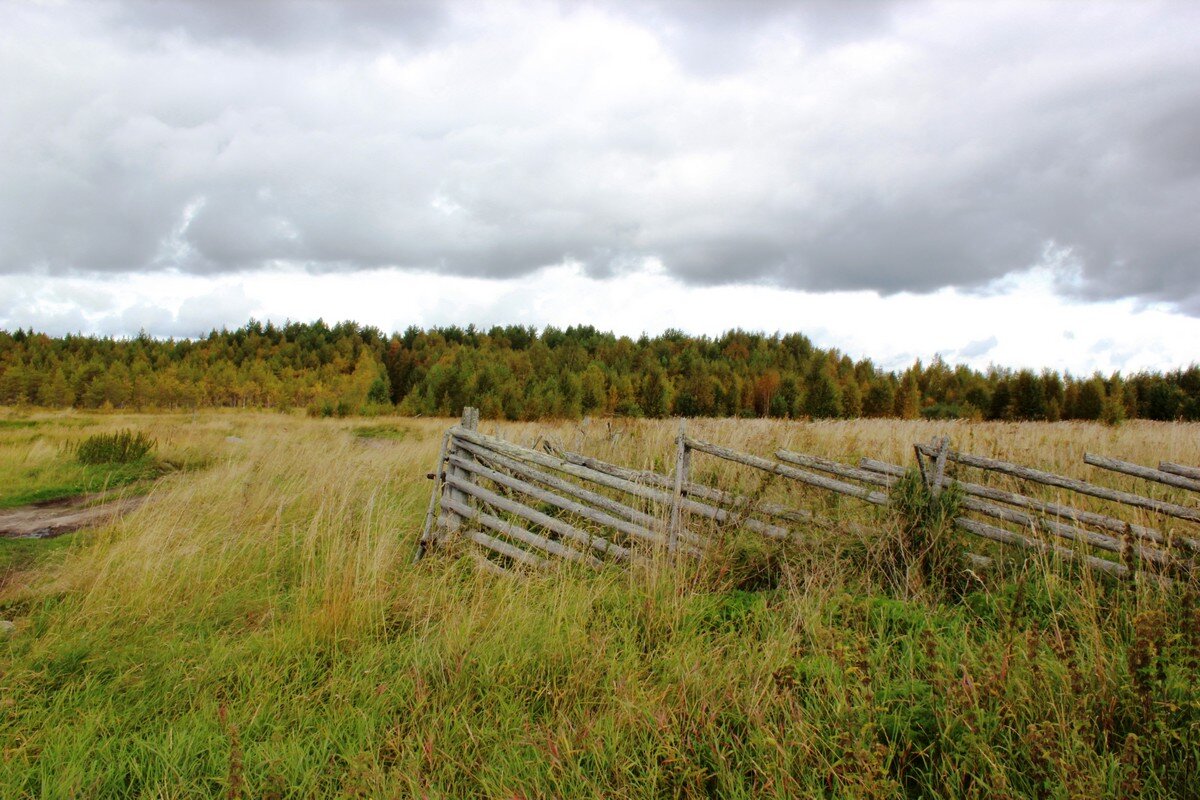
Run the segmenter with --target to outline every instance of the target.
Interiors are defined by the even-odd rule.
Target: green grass
[[[14,476],[15,480],[0,489],[0,508],[9,508],[41,502],[45,502],[123,487],[142,481],[148,480],[163,474],[164,466],[149,459],[129,464],[105,465],[81,465],[64,459],[63,463],[34,468]]]
[[[386,448],[357,447],[345,422],[248,415],[245,444],[227,448],[216,423],[192,445],[212,459],[209,470],[167,476],[141,510],[46,559],[27,563],[0,592],[0,616],[18,625],[0,644],[0,797],[1011,797],[1190,797],[1200,783],[1200,600],[1193,585],[1166,591],[1077,575],[1057,565],[1015,561],[958,593],[888,577],[862,550],[835,536],[787,549],[737,534],[702,568],[560,573],[518,581],[481,575],[453,550],[410,564],[429,486],[420,476],[431,467],[443,422],[414,423],[420,433]],[[669,453],[671,428],[650,425],[633,446]]]
[[[75,538],[73,533],[49,539],[22,539],[0,538],[0,581],[9,574],[43,565],[50,559],[60,556],[71,544]],[[2,618],[4,612],[0,612]]]
[[[399,424],[358,425],[352,429],[353,435],[358,438],[369,439],[381,439],[399,441],[403,440],[413,433],[413,428]]]

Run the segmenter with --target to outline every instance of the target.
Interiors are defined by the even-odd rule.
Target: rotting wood
[[[1145,497],[1127,492],[1110,489],[1067,477],[986,457],[950,451],[948,457],[957,463],[972,467],[999,472],[1041,484],[1072,490],[1086,495],[1148,510],[1187,521],[1200,523],[1200,509],[1193,508]],[[916,445],[928,455],[928,446]]]
[[[967,496],[962,499],[961,508],[1036,531],[1044,531],[1060,538],[1085,544],[1114,553],[1121,553],[1125,548],[1121,539],[1065,524],[1049,518],[1037,518],[1019,511]],[[1133,546],[1133,551],[1139,559],[1162,566],[1172,563],[1172,559],[1161,550],[1138,544]]]
[[[439,528],[443,534],[450,534],[456,532],[462,524],[462,518],[451,512],[439,521]],[[460,427],[467,430],[474,430],[477,425],[477,410],[469,406],[464,408],[460,423]],[[443,482],[443,491],[451,499],[461,502],[465,502],[466,498],[462,491],[444,481]],[[457,467],[452,467],[447,470],[449,474],[466,479],[468,474]],[[452,437],[449,443],[446,456],[454,455],[455,450],[455,443]]]
[[[517,447],[497,438],[458,428],[453,428],[451,434],[519,459],[528,460],[543,466],[656,502],[668,508],[673,500],[671,493],[654,489],[648,486],[620,478],[546,454]],[[739,520],[727,511],[686,498],[682,503],[686,510],[721,523],[736,522],[755,532],[774,538],[781,539],[789,537],[791,532],[779,526],[751,519]]]
[[[1130,571],[1125,565],[1086,554],[1039,539],[1026,536],[986,523],[964,517],[957,517],[954,521],[960,528],[979,537],[1025,549],[1056,554],[1066,560],[1080,561],[1092,569],[1118,577],[1126,577]]]
[[[817,456],[797,453],[785,450],[777,450],[774,456],[780,460],[800,466],[825,472],[842,477],[886,488],[889,488],[896,482],[889,477],[866,469],[849,466],[833,460]]]
[[[1121,460],[1093,454],[1085,453],[1084,458],[1085,463],[1104,469],[1195,492],[1200,492],[1200,480],[1195,480],[1168,472],[1147,467]]]
[[[673,551],[676,547],[681,535],[684,490],[688,477],[688,470],[690,461],[688,448],[686,442],[686,423],[681,418],[679,425],[676,441],[676,460],[673,487],[673,498],[669,528],[669,535],[668,548]]]
[[[1041,519],[990,503],[986,503],[968,496],[963,499],[962,508],[994,518],[1036,530],[1041,530],[1063,539],[1081,542],[1118,554],[1122,551],[1122,540],[1061,523],[1050,519]],[[881,475],[866,469],[856,469],[822,457],[800,455],[784,451],[777,451],[776,455],[781,459],[846,477],[886,486],[894,485],[894,478],[903,475],[905,471],[901,467],[867,459],[861,460],[888,468],[887,473]],[[1172,563],[1169,555],[1160,550],[1139,545],[1133,550],[1139,558],[1158,565],[1166,565]],[[946,478],[943,472],[939,485],[944,488],[956,482]]]
[[[938,443],[933,475],[931,477],[931,482],[928,487],[931,494],[935,498],[940,496],[943,488],[942,484],[945,474],[946,462],[950,444],[950,440],[948,436],[942,436]]]
[[[687,482],[684,487],[684,496],[697,497],[721,505],[737,508],[751,507],[751,513],[760,513],[790,522],[810,523],[819,521],[813,513],[805,509],[796,509],[775,503],[757,500],[694,482]],[[635,470],[615,465],[587,456],[569,451],[558,451],[558,455],[571,463],[590,468],[618,478],[668,489],[673,489],[673,477],[645,470]]]
[[[644,527],[539,488],[528,482],[456,456],[451,456],[450,460],[476,475],[512,489],[533,499],[550,504],[562,510],[633,537],[655,544],[662,545],[666,543],[666,539],[662,535]],[[699,554],[698,550],[691,549],[693,553]]]
[[[541,535],[534,533],[515,523],[504,520],[486,511],[474,508],[464,503],[448,499],[443,501],[453,507],[456,512],[473,521],[509,538],[569,561],[585,564],[594,568],[600,568],[604,563],[599,559]]]
[[[1034,498],[984,485],[944,477],[943,484],[957,483],[966,494],[1022,508],[1042,514],[1100,528],[1121,535],[1130,532],[1137,538],[1162,546],[1167,546],[1167,538],[1159,531],[1145,526],[1134,524],[1106,515]],[[902,476],[905,471],[903,467],[874,459],[864,458],[859,461],[861,468],[896,477]],[[1192,550],[1200,551],[1200,541],[1176,534],[1171,540]]]
[[[456,475],[447,475],[447,481],[467,494],[476,498],[499,510],[506,511],[603,554],[607,554],[622,560],[629,558],[630,551],[597,535],[589,533],[542,512],[537,511],[477,485]]]
[[[625,505],[614,499],[592,491],[559,477],[543,472],[528,464],[466,441],[460,441],[459,445],[475,455],[478,459],[491,463],[527,480],[540,484],[568,495],[650,529],[661,527],[661,520],[651,515]]]
[[[854,497],[876,505],[888,505],[887,494],[870,490],[859,486],[801,470],[763,458],[747,454],[718,445],[687,437],[687,443],[690,448],[727,460],[749,466],[834,492]]]
[[[498,564],[477,551],[474,551],[470,554],[477,567],[490,574],[501,577],[518,577],[516,573]]]
[[[1200,481],[1200,467],[1194,467],[1171,462],[1159,461],[1159,470],[1188,478]]]
[[[491,550],[513,561],[538,569],[545,568],[549,562],[544,558],[480,531],[468,531],[461,535],[480,546]]]

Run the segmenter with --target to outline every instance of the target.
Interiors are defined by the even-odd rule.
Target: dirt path
[[[80,496],[9,509],[0,510],[0,537],[11,538],[51,538],[83,528],[101,525],[135,509],[145,501],[145,496],[108,499],[112,493]]]

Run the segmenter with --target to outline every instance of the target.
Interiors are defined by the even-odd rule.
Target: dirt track
[[[105,495],[85,495],[10,509],[0,510],[0,537],[11,538],[51,538],[83,528],[101,525],[135,509],[145,501],[144,496],[104,500]]]

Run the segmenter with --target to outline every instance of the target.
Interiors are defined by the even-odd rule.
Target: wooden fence
[[[802,541],[815,528],[849,528],[861,535],[873,534],[859,523],[844,523],[815,511],[692,481],[692,461],[697,455],[720,459],[822,494],[848,497],[872,507],[891,506],[891,490],[906,471],[903,466],[865,457],[855,466],[814,455],[778,450],[771,459],[693,438],[680,421],[673,473],[630,469],[549,444],[541,451],[478,432],[478,410],[469,407],[443,440],[417,557],[454,536],[466,540],[481,567],[492,572],[545,568],[562,559],[596,568],[661,551],[701,558],[713,535],[729,528],[750,531],[773,539]],[[956,452],[946,438],[914,446],[915,463],[933,496],[954,484],[962,494],[955,526],[980,542],[1048,554],[1118,578],[1139,575],[1160,583],[1193,574],[1200,552],[1200,507],[1090,483],[987,457]],[[1085,463],[1182,494],[1200,493],[1200,468],[1164,462],[1153,468],[1086,453]],[[994,559],[981,553],[967,553],[974,567],[987,568]],[[1081,507],[1076,495],[1108,505],[1102,510]],[[1019,486],[1020,492],[992,485],[998,475]],[[982,475],[982,483],[966,479],[972,470]],[[1055,490],[1054,499],[1036,496]]]

